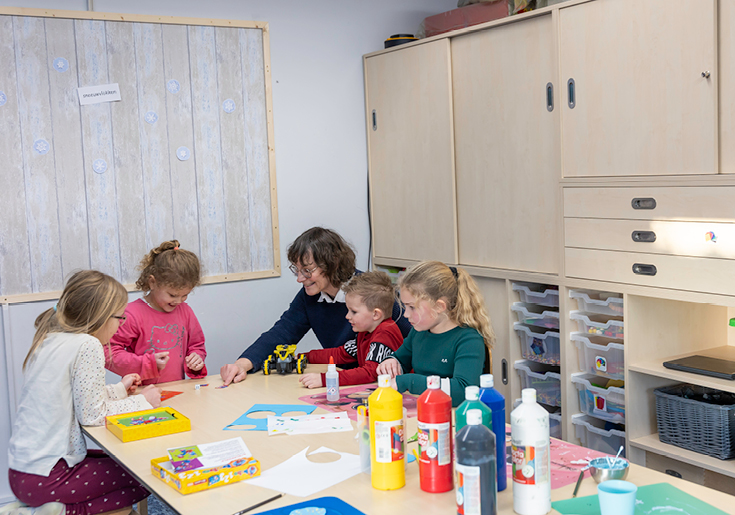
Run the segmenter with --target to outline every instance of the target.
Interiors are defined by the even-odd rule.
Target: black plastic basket
[[[657,424],[660,441],[724,460],[735,458],[735,394],[689,384],[683,384],[654,389],[656,404]]]

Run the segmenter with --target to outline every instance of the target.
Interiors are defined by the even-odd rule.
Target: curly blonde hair
[[[447,304],[447,314],[449,319],[460,326],[472,327],[480,333],[488,349],[492,348],[495,342],[495,335],[490,318],[485,308],[484,300],[475,281],[464,269],[451,267],[437,261],[425,261],[418,264],[406,272],[399,280],[399,289],[405,288],[413,296],[420,301],[428,301],[433,305],[442,298]]]

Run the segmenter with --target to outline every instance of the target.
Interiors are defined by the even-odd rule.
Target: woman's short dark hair
[[[351,246],[336,232],[322,227],[313,227],[302,233],[288,248],[287,257],[291,263],[299,263],[303,266],[307,264],[309,255],[316,265],[320,267],[325,275],[333,286],[339,287],[351,278],[355,270],[355,253]]]

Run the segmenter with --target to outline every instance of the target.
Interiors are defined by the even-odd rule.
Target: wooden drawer
[[[711,187],[668,187],[592,188],[564,188],[564,217],[579,218],[605,218],[659,220],[683,220],[735,222],[735,187],[731,186]],[[634,209],[632,203],[637,199],[641,199],[636,203],[645,205],[651,199],[655,200],[655,209]]]
[[[735,224],[731,223],[634,220],[579,218],[566,218],[564,222],[565,226],[565,246],[570,247],[643,253],[728,259],[735,259]]]
[[[735,295],[735,264],[732,260],[611,251],[570,248],[565,248],[565,274],[569,277],[674,289],[689,291],[727,295]],[[642,275],[633,272],[634,265],[653,265],[656,271],[655,275]]]

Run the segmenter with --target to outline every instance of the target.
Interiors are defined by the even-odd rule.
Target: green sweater
[[[405,373],[396,377],[398,391],[403,392],[407,390],[413,394],[420,394],[427,389],[427,376],[437,375],[443,378],[450,378],[452,405],[455,407],[465,400],[465,387],[471,385],[479,385],[479,378],[483,371],[485,357],[484,340],[476,329],[468,327],[457,327],[444,333],[434,334],[428,331],[418,332],[412,329],[402,345],[393,355],[400,363],[405,372],[413,369],[413,373]]]

